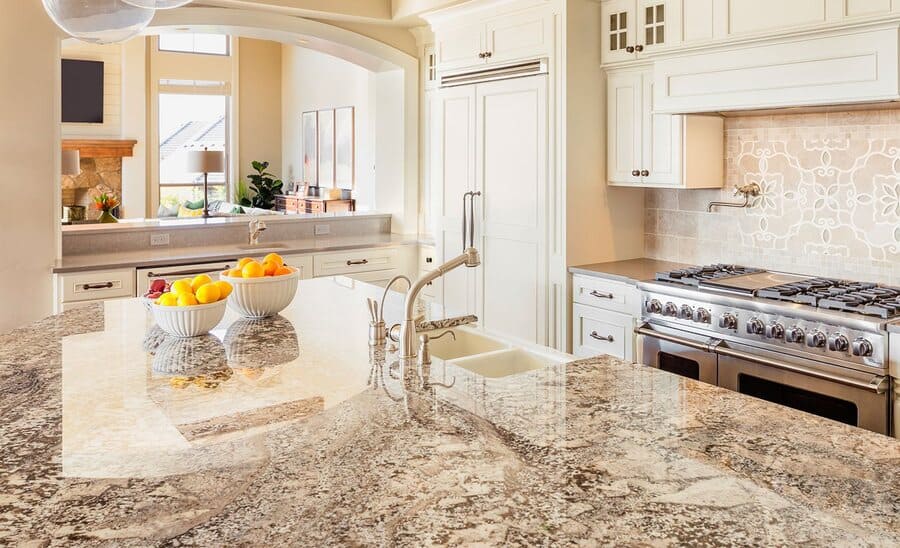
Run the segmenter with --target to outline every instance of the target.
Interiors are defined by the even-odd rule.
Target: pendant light
[[[125,2],[134,6],[149,9],[170,9],[180,7],[188,4],[193,0],[122,0]]]
[[[53,21],[66,33],[81,41],[103,44],[122,42],[139,34],[149,23],[155,14],[155,10],[141,8],[125,3],[121,0],[42,0],[45,9]]]

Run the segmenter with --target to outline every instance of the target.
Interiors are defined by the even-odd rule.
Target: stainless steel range
[[[891,434],[887,322],[900,319],[900,288],[775,272],[732,265],[712,265],[656,274],[656,280],[639,284],[642,294],[642,323],[637,329],[641,363],[884,434]]]

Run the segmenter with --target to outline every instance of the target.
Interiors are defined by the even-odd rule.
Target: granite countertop
[[[592,276],[629,283],[633,283],[642,281],[653,280],[657,272],[679,269],[691,266],[686,264],[647,258],[633,259],[575,266],[569,267],[569,273]]]
[[[504,378],[484,378],[448,362],[435,361],[424,382],[414,371],[395,369],[393,353],[367,347],[365,297],[379,295],[378,288],[343,278],[302,280],[297,298],[279,317],[259,322],[240,320],[229,312],[211,336],[184,341],[161,336],[138,299],[112,301],[54,316],[0,338],[0,543],[117,545],[408,545],[481,543],[491,545],[900,545],[900,441],[656,370],[607,357],[559,364]],[[399,307],[398,295],[390,295],[389,320]]]
[[[368,235],[318,237],[306,239],[290,240],[268,243],[264,241],[256,248],[249,250],[238,244],[230,244],[214,246],[196,246],[177,248],[156,248],[132,251],[109,253],[98,253],[66,256],[59,260],[53,269],[53,273],[67,273],[102,269],[156,267],[184,264],[235,260],[244,256],[261,256],[271,252],[276,252],[284,255],[293,254],[347,250],[398,245],[414,245],[419,242],[415,236],[392,234],[374,234]]]

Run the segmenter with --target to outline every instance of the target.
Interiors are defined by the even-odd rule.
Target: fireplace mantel
[[[132,157],[134,145],[138,142],[134,140],[91,139],[90,139],[63,139],[62,144],[62,150],[79,150],[81,158],[113,158]]]

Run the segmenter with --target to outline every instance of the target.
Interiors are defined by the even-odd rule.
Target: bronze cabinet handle
[[[634,50],[638,52],[642,52],[644,48],[644,46],[639,44],[634,47]]]
[[[635,49],[635,47],[633,46],[627,46],[625,49],[627,53],[634,53]]]
[[[95,284],[84,284],[82,289],[88,290],[109,289],[114,287],[114,282],[105,282],[107,283]]]
[[[640,174],[642,177],[646,177],[649,176],[649,171],[645,169],[640,172]]]
[[[361,260],[347,260],[346,263],[347,266],[361,265],[365,265],[369,262],[366,258]]]
[[[596,290],[592,290],[589,294],[593,296],[599,298],[613,299],[614,295],[610,293],[603,293]]]
[[[631,175],[632,173],[632,176],[636,177],[640,176],[640,171],[638,170],[632,170]]]
[[[591,337],[597,340],[608,342],[614,342],[614,338],[610,335],[604,336],[599,335],[596,331],[592,331],[590,334]]]
[[[485,57],[488,58],[492,57],[492,52],[489,51],[484,53]]]

